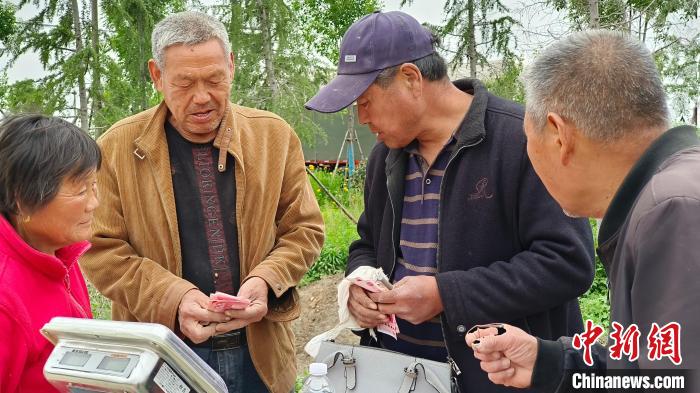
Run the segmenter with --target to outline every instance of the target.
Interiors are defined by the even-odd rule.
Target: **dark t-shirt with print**
[[[225,172],[217,171],[217,159],[220,151],[211,142],[202,144],[192,143],[184,138],[168,121],[165,127],[171,166],[172,180],[176,205],[182,260],[182,277],[197,286],[203,293],[208,294],[218,291],[236,295],[240,284],[238,246],[235,206],[236,196],[234,161],[229,159]]]

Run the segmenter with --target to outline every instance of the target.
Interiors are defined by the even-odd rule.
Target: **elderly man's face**
[[[165,65],[161,71],[152,60],[149,65],[156,89],[162,93],[170,113],[169,122],[186,138],[195,142],[209,141],[215,135],[224,114],[230,94],[234,70],[232,54],[226,54],[221,43],[216,38],[194,46],[174,45],[166,48],[164,57]]]
[[[417,124],[419,115],[415,106],[415,101],[411,96],[409,91],[400,83],[395,80],[389,87],[383,88],[374,83],[357,99],[358,119],[361,124],[367,124],[370,129],[376,136],[378,141],[383,142],[390,148],[398,148],[405,147],[416,138],[415,128]]]
[[[578,179],[561,161],[561,147],[558,135],[548,123],[543,130],[537,130],[530,116],[526,113],[524,121],[524,129],[527,139],[527,152],[534,169],[548,191],[561,207],[566,215],[572,217],[582,216],[579,207],[580,203],[579,199],[580,193],[576,192]]]

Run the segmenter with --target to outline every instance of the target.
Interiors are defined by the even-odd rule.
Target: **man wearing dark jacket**
[[[652,56],[643,45],[619,33],[596,30],[574,34],[548,47],[529,68],[525,77],[527,104],[525,124],[530,159],[547,188],[565,210],[575,215],[603,218],[599,235],[599,254],[608,274],[611,302],[610,352],[597,343],[585,350],[578,339],[563,337],[556,341],[539,340],[512,326],[506,326],[499,336],[494,328],[478,330],[466,338],[493,382],[518,387],[533,387],[542,392],[587,391],[614,384],[614,378],[641,374],[635,381],[645,387],[633,391],[659,388],[653,369],[671,369],[669,377],[684,377],[679,369],[700,370],[700,279],[700,248],[697,243],[700,236],[700,144],[694,127],[681,126],[668,130],[669,124],[665,93]],[[700,387],[696,378],[685,380],[685,392],[699,392]],[[591,380],[593,372],[600,378]]]
[[[395,285],[392,291],[369,295],[358,287],[351,286],[348,308],[360,326],[373,328],[395,313],[400,332],[396,339],[381,334],[378,342],[370,342],[368,333],[361,342],[432,360],[450,361],[462,392],[494,392],[504,390],[490,383],[462,343],[468,326],[493,320],[506,320],[542,338],[552,338],[581,331],[582,325],[577,299],[589,287],[593,276],[592,237],[586,220],[567,218],[546,191],[527,158],[522,130],[523,110],[519,105],[490,95],[478,80],[448,81],[444,60],[434,51],[435,38],[413,18],[401,12],[368,14],[350,27],[341,44],[338,76],[307,104],[307,108],[323,112],[335,112],[357,101],[359,121],[368,125],[379,141],[369,159],[365,189],[365,208],[358,225],[359,239],[351,245],[347,274],[362,266],[381,267]]]

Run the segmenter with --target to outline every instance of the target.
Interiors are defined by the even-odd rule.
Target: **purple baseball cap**
[[[363,17],[351,25],[345,34],[341,43],[337,76],[304,105],[308,109],[326,113],[337,112],[353,103],[374,81],[379,73],[384,69],[421,58],[433,53],[431,33],[410,15],[399,11],[383,12],[377,11]]]

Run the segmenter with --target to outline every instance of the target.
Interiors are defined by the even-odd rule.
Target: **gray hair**
[[[218,20],[213,17],[206,14],[194,11],[185,11],[170,15],[165,18],[156,24],[152,33],[152,53],[158,67],[162,69],[165,65],[164,52],[168,47],[176,44],[195,45],[214,39],[219,40],[227,56],[231,51],[231,47],[225,26]]]
[[[575,124],[586,137],[601,141],[613,141],[639,130],[669,126],[669,117],[665,92],[653,59],[648,49],[641,43],[620,33],[606,30],[589,30],[575,33],[548,46],[525,71],[523,75],[526,99],[526,110],[536,129],[540,130],[545,126],[547,113],[554,112]]]
[[[418,59],[411,61],[419,70],[424,78],[429,81],[438,81],[447,78],[447,66],[445,60],[435,51],[433,53]],[[374,83],[385,89],[392,83],[399,70],[401,64],[389,67],[381,71],[377,76]],[[441,43],[438,35],[431,31],[431,42],[435,50]]]

